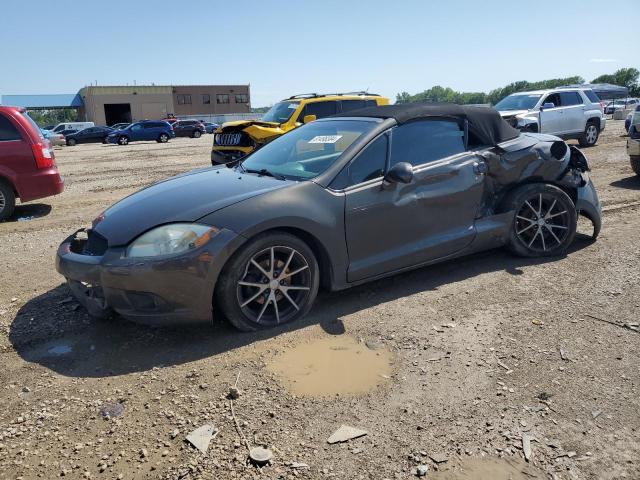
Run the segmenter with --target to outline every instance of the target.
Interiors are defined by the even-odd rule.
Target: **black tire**
[[[158,137],[157,143],[167,143],[169,139],[169,137],[167,134],[163,133]]]
[[[106,135],[102,140],[102,144],[107,144],[108,142]]]
[[[199,130],[195,130],[193,133],[193,138],[200,138],[201,136],[201,132]]]
[[[284,232],[271,232],[257,236],[244,246],[228,261],[220,275],[214,299],[224,315],[233,326],[242,331],[251,331],[262,330],[301,319],[311,309],[319,288],[319,270],[317,261],[311,248],[299,238]],[[256,263],[270,276],[273,270],[273,277],[267,276],[255,267]],[[271,269],[271,254],[275,268]],[[257,286],[245,285],[250,282]],[[289,276],[285,276],[293,272],[299,272]]]
[[[596,122],[592,121],[588,121],[585,127],[585,130],[583,134],[579,139],[579,145],[582,147],[591,147],[595,145],[599,137],[600,130]]]
[[[631,166],[633,170],[636,175],[640,176],[640,156],[630,156],[630,160]]]
[[[15,208],[15,194],[13,189],[11,185],[0,179],[0,221],[4,221],[11,216]]]
[[[66,141],[66,145],[69,146],[75,146],[77,143],[78,142],[74,139],[67,139]]]
[[[571,198],[562,190],[554,185],[539,183],[524,185],[515,190],[506,200],[506,208],[515,212],[509,231],[508,247],[514,254],[525,257],[563,256],[575,238],[577,226],[577,214],[575,206]]]
[[[128,137],[124,136],[120,136],[118,139],[118,144],[124,146],[124,145],[128,145],[129,141]]]

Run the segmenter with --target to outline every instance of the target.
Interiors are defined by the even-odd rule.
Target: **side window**
[[[562,106],[561,105],[561,103],[560,96],[556,93],[547,96],[544,100],[542,104],[543,105],[546,103],[552,103],[554,104],[554,108]]]
[[[424,120],[413,122],[399,126],[392,131],[392,137],[390,165],[406,161],[414,166],[420,165],[451,156],[465,151],[464,145],[463,132],[456,122],[441,120]]]
[[[144,127],[140,124],[136,124],[131,127],[132,131],[141,131],[143,128]]]
[[[599,103],[600,101],[599,97],[591,90],[584,90],[584,92],[588,99],[593,103]]]
[[[559,94],[560,98],[560,102],[562,106],[566,106],[579,105],[583,103],[581,98],[577,92],[560,92]]]
[[[337,113],[337,102],[333,101],[326,101],[324,102],[318,102],[308,103],[304,108],[299,117],[298,121],[301,123],[306,115],[315,115],[317,119],[318,119],[333,115]]]
[[[342,107],[342,112],[346,112],[363,108],[367,105],[365,100],[344,100],[340,102]]]
[[[21,135],[16,128],[9,119],[4,116],[0,114],[0,141],[7,141],[18,140],[22,139]]]
[[[354,185],[383,176],[385,167],[387,152],[387,136],[383,134],[366,147],[348,166],[348,176],[350,185]]]

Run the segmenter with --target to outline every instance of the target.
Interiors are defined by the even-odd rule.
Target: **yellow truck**
[[[381,96],[364,92],[351,92],[331,94],[306,94],[296,95],[277,103],[265,114],[261,120],[245,120],[224,123],[219,129],[215,131],[211,156],[211,161],[213,165],[225,164],[239,160],[261,146],[285,133],[311,121],[339,113],[363,108],[389,104],[389,100]]]

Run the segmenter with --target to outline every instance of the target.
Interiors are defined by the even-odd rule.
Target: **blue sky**
[[[98,81],[98,85],[129,84],[251,84],[252,106],[265,106],[294,93],[346,91],[365,89],[394,98],[399,91],[418,92],[437,84],[459,90],[484,91],[518,80],[536,80],[574,75],[591,78],[629,65],[640,69],[640,46],[636,32],[640,21],[639,0],[485,1],[379,1],[321,0],[309,1],[248,0],[218,1],[130,1],[5,0],[0,7],[0,94],[73,93],[83,86]],[[628,30],[615,33],[622,21]]]

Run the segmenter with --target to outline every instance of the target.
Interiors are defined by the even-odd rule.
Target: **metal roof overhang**
[[[2,95],[0,104],[5,105],[23,107],[29,109],[48,109],[71,108],[79,108],[83,106],[82,100],[79,94],[54,94],[32,95]]]

